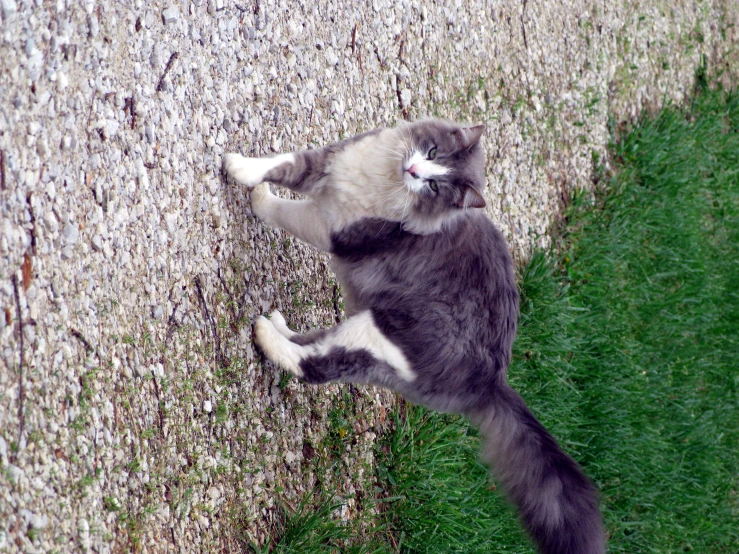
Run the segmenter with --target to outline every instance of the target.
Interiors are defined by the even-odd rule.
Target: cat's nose
[[[415,164],[414,164],[406,170],[413,178],[418,178],[417,169]]]

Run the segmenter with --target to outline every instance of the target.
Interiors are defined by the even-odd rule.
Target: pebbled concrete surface
[[[548,245],[547,231],[571,190],[591,185],[595,157],[604,162],[611,114],[616,126],[668,101],[684,102],[702,56],[726,84],[736,84],[738,0],[609,2],[349,1],[280,2],[273,0],[154,2],[0,0],[0,552],[163,551],[238,550],[242,540],[265,542],[280,498],[290,506],[313,489],[337,490],[347,500],[338,517],[354,518],[373,491],[373,441],[387,426],[394,399],[386,392],[337,386],[310,389],[278,373],[256,354],[251,344],[251,320],[276,307],[298,328],[329,325],[341,316],[341,298],[323,257],[254,221],[242,191],[229,187],[219,171],[222,153],[233,150],[258,155],[324,144],[369,129],[427,115],[486,123],[490,214],[506,233],[519,260],[536,244]]]

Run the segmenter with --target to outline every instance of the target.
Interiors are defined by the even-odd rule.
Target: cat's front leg
[[[253,212],[268,226],[280,228],[290,233],[300,240],[326,252],[330,251],[332,247],[329,228],[313,200],[292,200],[280,198],[271,193],[269,185],[262,183],[252,189],[250,194]]]
[[[325,170],[328,158],[329,149],[323,148],[312,150],[282,154],[265,158],[251,158],[232,153],[224,155],[223,162],[223,169],[229,176],[237,182],[251,188],[266,181],[288,188],[298,193],[310,195],[325,176]]]
[[[282,154],[271,157],[257,158],[245,157],[239,154],[231,153],[225,155],[223,159],[223,169],[232,179],[238,183],[245,185],[250,189],[267,180],[268,173],[273,170],[283,165],[294,165],[295,161],[295,154]]]

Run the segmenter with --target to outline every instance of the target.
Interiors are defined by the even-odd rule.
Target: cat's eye
[[[437,152],[437,147],[435,146],[429,150],[427,157],[428,160],[433,160],[436,158]]]
[[[438,192],[438,185],[435,180],[428,180],[427,183],[431,190],[435,192]]]

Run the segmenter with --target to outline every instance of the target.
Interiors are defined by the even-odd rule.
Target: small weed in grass
[[[223,423],[227,420],[228,416],[228,407],[225,401],[219,401],[216,406],[215,413],[217,423]]]
[[[140,471],[141,471],[141,463],[139,459],[140,458],[133,458],[127,465],[127,469],[132,473],[136,473]]]
[[[157,432],[156,428],[152,427],[145,430],[141,433],[141,438],[144,439],[149,439],[155,436]]]
[[[275,525],[271,530],[272,539],[261,548],[252,542],[244,540],[249,552],[256,554],[322,554],[326,553],[337,554],[390,554],[390,550],[368,538],[357,535],[355,525],[345,524],[334,517],[333,513],[341,507],[342,503],[330,498],[314,498],[315,493],[309,493],[296,508],[292,509],[285,505],[280,505]]]
[[[79,489],[84,491],[87,488],[91,486],[95,483],[96,479],[93,475],[85,475],[78,481],[77,485]]]
[[[332,459],[339,459],[343,453],[347,443],[350,441],[353,434],[353,429],[351,423],[351,417],[353,402],[349,387],[343,387],[329,412],[328,417],[329,422],[326,436],[323,443],[327,453]]]
[[[115,512],[120,511],[121,507],[120,503],[117,498],[110,496],[105,496],[103,502],[104,508],[110,512]]]

